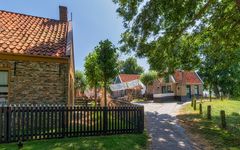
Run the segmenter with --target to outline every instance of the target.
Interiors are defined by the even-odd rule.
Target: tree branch
[[[240,0],[236,0],[236,4],[239,10],[240,10]]]
[[[206,11],[210,6],[213,1],[214,0],[208,0],[208,2],[204,5],[202,9],[200,9],[200,11],[194,16],[192,20],[188,23],[177,33],[175,38],[173,40],[174,43],[182,33],[193,23],[194,23],[194,21],[201,18]],[[239,1],[240,3],[240,0],[236,0]]]

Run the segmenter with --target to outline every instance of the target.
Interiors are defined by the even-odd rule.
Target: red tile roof
[[[185,83],[196,84],[202,84],[202,81],[201,81],[196,73],[192,71],[182,71],[184,72],[180,71],[175,71],[174,76],[175,81],[181,83],[181,82]],[[182,77],[183,75],[183,79]]]
[[[62,57],[66,56],[67,32],[67,22],[60,21],[46,18],[32,16],[4,11],[0,10],[0,52],[3,53],[24,54],[28,55],[49,56]]]
[[[132,74],[120,74],[119,77],[120,77],[122,82],[129,82],[140,78],[140,75]]]

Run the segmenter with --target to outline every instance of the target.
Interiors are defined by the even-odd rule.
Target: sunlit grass
[[[191,125],[189,126],[193,132],[196,132],[202,134],[204,138],[205,138],[219,149],[240,149],[240,101],[235,99],[236,100],[226,100],[226,99],[222,101],[220,100],[213,100],[212,102],[206,101],[205,100],[202,104],[203,108],[203,115],[199,115],[199,102],[198,102],[196,111],[194,111],[190,104],[185,105],[181,110],[181,115],[177,116],[182,120],[184,120],[186,123]],[[226,130],[222,129],[221,128],[220,110],[225,110],[226,116],[227,128]],[[212,120],[207,120],[207,106],[211,104],[212,110]]]
[[[144,132],[144,134],[134,134],[122,135],[106,136],[90,137],[70,138],[58,139],[44,140],[38,141],[24,142],[24,146],[23,146],[22,150],[145,150],[147,145],[147,136]],[[17,143],[12,143],[10,144],[0,144],[0,150],[18,150]]]

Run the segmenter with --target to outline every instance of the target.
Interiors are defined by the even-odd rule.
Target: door
[[[189,98],[191,98],[191,86],[190,85],[186,85],[186,96]]]

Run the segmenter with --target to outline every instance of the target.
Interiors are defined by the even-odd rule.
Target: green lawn
[[[147,146],[147,137],[146,133],[142,134],[133,134],[119,135],[109,136],[87,137],[73,138],[57,139],[45,140],[37,141],[25,142],[23,147],[22,150],[145,150]],[[13,143],[9,144],[0,144],[0,150],[18,150],[17,145],[16,143]]]
[[[216,149],[233,149],[240,150],[240,101],[238,100],[215,100],[211,102],[203,102],[203,115],[199,115],[199,102],[197,105],[197,109],[198,110],[194,111],[190,104],[185,105],[180,111],[180,113],[178,117],[187,127],[190,132],[195,133],[202,135],[202,137],[208,140],[212,145],[216,147]],[[226,114],[227,129],[226,130],[222,129],[221,130],[220,110],[225,110]],[[206,119],[207,108],[208,104],[212,106],[212,120],[210,120],[210,121]]]
[[[144,99],[133,99],[131,102],[135,103],[140,102],[144,102]]]

